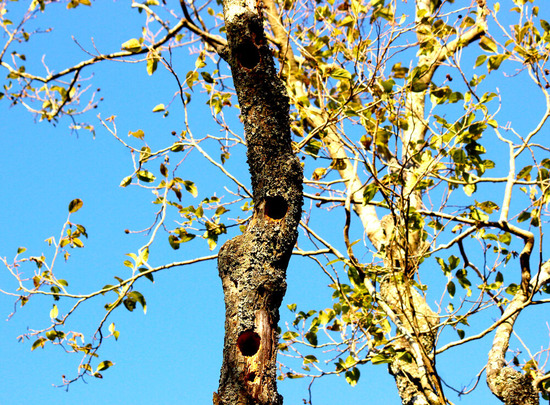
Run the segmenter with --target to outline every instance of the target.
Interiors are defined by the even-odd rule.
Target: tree
[[[418,0],[413,2],[336,0],[323,3],[264,0],[262,4],[225,0],[223,6],[180,3],[180,14],[157,1],[131,4],[145,19],[142,36],[124,41],[121,52],[91,52],[90,58],[54,73],[38,74],[26,68],[27,57],[17,50],[37,34],[24,28],[35,17],[45,15],[58,1],[33,1],[19,24],[10,21],[7,2],[2,2],[2,20],[6,38],[0,60],[9,77],[1,96],[12,105],[22,105],[41,119],[55,124],[70,120],[72,131],[95,131],[94,125],[76,119],[97,105],[94,95],[86,102],[82,72],[108,60],[141,61],[151,76],[161,64],[177,82],[174,104],[159,104],[152,110],[165,116],[179,103],[185,112],[185,126],[175,142],[152,150],[141,130],[129,132],[139,149],[119,136],[114,117],[99,119],[103,127],[135,155],[133,173],[121,181],[122,188],[134,185],[152,189],[158,209],[146,243],[126,263],[133,275],[92,293],[73,293],[54,270],[55,256],[83,246],[86,228],[67,219],[61,238],[53,239],[54,257],[24,257],[22,248],[13,261],[2,260],[18,283],[17,300],[22,306],[39,294],[77,302],[63,314],[53,305],[50,327],[27,334],[34,337],[33,349],[50,343],[61,344],[85,355],[75,378],[65,380],[68,385],[84,375],[98,376],[113,364],[109,361],[95,362],[107,330],[117,339],[119,331],[106,321],[122,306],[131,311],[139,304],[146,309],[145,297],[134,288],[140,280],[165,269],[217,258],[226,304],[224,359],[215,404],[249,403],[282,404],[276,385],[276,353],[295,355],[282,361],[279,379],[307,377],[313,382],[329,374],[342,374],[351,385],[357,384],[365,364],[386,365],[404,404],[450,404],[452,389],[464,396],[470,389],[454,389],[441,375],[441,357],[452,349],[467,352],[481,338],[493,342],[477,380],[484,371],[490,391],[505,404],[539,404],[539,394],[548,399],[547,348],[536,352],[526,345],[527,359],[508,349],[520,331],[515,325],[527,309],[548,303],[550,264],[543,244],[550,196],[548,145],[543,136],[550,109],[548,58],[550,54],[550,24],[541,17],[549,7],[541,1],[515,0],[502,5],[479,0],[468,6],[450,1]],[[323,310],[298,310],[296,304],[288,306],[296,317],[278,341],[279,310],[286,287],[286,269],[292,253],[307,258],[329,278],[333,298]],[[183,206],[182,190],[197,196],[196,183],[178,176],[178,164],[169,170],[171,157],[184,151],[201,154],[237,188],[234,200],[207,197],[197,206]],[[217,254],[155,266],[150,265],[149,249],[165,230],[170,246],[176,251],[196,237],[199,228],[212,251],[221,236],[233,230],[236,236],[224,243]],[[75,317],[81,303],[112,292],[116,294],[94,332],[91,343],[79,343],[78,333],[64,330],[68,317]],[[187,111],[199,86],[206,92],[208,105],[225,136],[194,137]],[[178,47],[198,45],[196,67],[184,76],[173,68],[172,55]],[[252,192],[227,169],[228,159],[246,146]],[[513,99],[528,93],[537,120],[522,123]],[[245,139],[233,128],[229,117],[237,97]],[[251,217],[230,219],[228,212],[244,202]],[[216,63],[220,57],[231,66],[231,77],[224,76]],[[65,1],[69,9],[92,5],[88,0]],[[75,198],[68,207],[71,215],[80,209],[83,201]],[[39,269],[29,277],[21,269],[31,263]],[[304,234],[296,246],[298,223]],[[211,156],[216,148],[221,149],[219,161]],[[302,196],[306,198],[305,213],[301,214]],[[341,232],[334,228],[341,218]]]

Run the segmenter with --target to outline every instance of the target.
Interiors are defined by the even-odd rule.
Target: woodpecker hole
[[[288,209],[288,205],[284,198],[280,196],[273,197],[266,197],[265,202],[265,206],[264,211],[266,216],[272,219],[279,220],[283,218],[286,214]]]
[[[250,331],[245,331],[238,336],[237,342],[237,346],[243,356],[249,357],[255,355],[259,349],[260,345],[261,338],[256,332]]]
[[[237,46],[236,51],[236,55],[237,59],[241,65],[245,68],[250,70],[254,68],[260,61],[260,55],[257,47],[253,43],[249,42],[245,42]]]
[[[245,376],[247,377],[245,377],[247,381],[252,382],[256,379],[256,373],[254,372],[250,372],[250,373]]]

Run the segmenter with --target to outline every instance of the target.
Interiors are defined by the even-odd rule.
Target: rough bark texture
[[[277,393],[276,380],[277,324],[279,320],[279,307],[286,290],[286,268],[297,238],[297,228],[301,216],[302,198],[302,168],[292,150],[290,134],[288,98],[277,74],[263,30],[263,22],[255,2],[225,1],[224,7],[228,44],[227,58],[230,65],[242,113],[248,150],[247,154],[253,189],[254,214],[245,232],[223,244],[218,256],[218,267],[224,290],[226,309],[224,353],[218,393],[214,394],[214,404],[282,404],[282,397]]]
[[[525,375],[510,367],[502,367],[488,378],[488,384],[491,390],[499,399],[503,401],[505,405],[539,405],[539,396],[533,386],[533,381]]]
[[[413,173],[417,164],[413,159],[422,149],[428,127],[426,116],[426,100],[427,90],[438,67],[460,47],[477,40],[487,27],[483,17],[483,10],[479,9],[476,25],[454,40],[443,45],[434,38],[431,17],[435,15],[441,3],[435,0],[415,0],[416,33],[419,44],[418,66],[424,73],[410,82],[411,88],[405,103],[407,119],[407,127],[403,132],[401,161],[404,184],[401,198],[396,199],[396,210],[392,210],[392,214],[382,218],[381,223],[385,236],[381,250],[385,255],[385,265],[393,273],[380,284],[380,295],[396,313],[403,325],[403,330],[409,336],[398,339],[395,344],[396,349],[405,349],[413,355],[414,362],[407,362],[397,358],[389,367],[389,371],[394,377],[403,405],[438,404],[443,405],[447,403],[435,366],[434,349],[436,331],[439,323],[437,314],[429,307],[424,298],[410,283],[418,269],[418,265],[429,248],[423,241],[422,232],[415,228],[409,220],[410,209],[419,210],[423,208],[422,195],[417,189],[417,176]]]
[[[489,353],[486,371],[487,377],[487,383],[494,395],[507,405],[539,405],[539,396],[536,384],[531,378],[512,368],[506,365],[506,354],[508,350],[510,338],[513,332],[514,324],[523,308],[529,303],[530,293],[526,293],[522,288],[515,296],[507,307],[501,318],[506,320],[496,330],[491,350]],[[550,280],[550,261],[546,261],[540,268],[536,276],[531,279],[527,291],[537,291]],[[522,254],[526,253],[524,248]],[[530,249],[529,244],[526,248]]]
[[[437,404],[445,404],[442,394],[442,387],[435,369],[434,353],[436,333],[439,321],[438,315],[429,307],[424,298],[412,285],[401,261],[401,267],[396,272],[385,277],[380,284],[380,294],[383,300],[393,309],[399,320],[402,328],[401,332],[408,334],[397,339],[394,344],[394,350],[404,350],[411,354],[414,360],[410,362],[397,358],[389,365],[389,372],[394,378],[403,405]],[[388,268],[394,264],[396,255],[400,258],[406,255],[392,252],[397,249],[389,249],[386,260]],[[407,252],[412,258],[418,251]]]

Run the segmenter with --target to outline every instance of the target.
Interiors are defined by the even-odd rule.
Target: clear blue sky
[[[128,131],[143,130],[151,147],[166,145],[173,139],[171,132],[183,129],[182,109],[176,101],[167,118],[150,112],[155,105],[169,102],[177,89],[174,79],[161,66],[152,78],[147,75],[144,64],[135,65],[117,62],[109,62],[83,72],[105,100],[98,109],[85,116],[96,128],[95,140],[87,131],[72,134],[65,119],[55,127],[45,122],[39,122],[21,106],[9,107],[5,101],[0,102],[0,148],[3,152],[0,174],[1,189],[0,206],[0,257],[13,258],[19,246],[25,246],[32,255],[51,254],[44,239],[58,235],[67,215],[67,205],[74,198],[83,199],[84,207],[70,219],[85,226],[89,235],[84,250],[71,250],[72,258],[58,269],[81,292],[92,291],[114,281],[113,276],[128,277],[130,272],[122,264],[128,252],[136,252],[146,239],[142,236],[125,234],[124,229],[139,230],[152,224],[155,207],[151,205],[152,194],[140,189],[118,187],[121,179],[132,173],[132,161],[124,147],[102,128],[95,115],[100,112],[104,118],[115,114],[118,129],[124,140]],[[102,349],[101,360],[112,360],[116,365],[105,372],[102,380],[92,378],[73,384],[68,391],[51,386],[61,383],[61,375],[73,376],[80,358],[51,346],[31,352],[31,342],[18,343],[16,338],[30,329],[48,326],[52,299],[35,298],[6,322],[2,321],[13,311],[13,298],[0,294],[1,337],[0,356],[0,404],[56,403],[61,404],[157,404],[167,403],[200,404],[211,403],[213,392],[217,390],[222,351],[224,314],[223,297],[215,261],[155,273],[155,284],[141,279],[136,288],[146,297],[148,308],[146,316],[139,308],[130,313],[121,308],[112,318],[121,334],[118,343],[109,338]],[[103,52],[117,51],[126,40],[140,35],[141,17],[124,2],[103,1],[68,12],[62,4],[52,6],[35,27],[55,27],[55,31],[21,46],[29,62],[27,70],[40,69],[42,54],[50,67],[59,70],[87,57],[71,40],[72,35],[88,50],[94,45]],[[355,388],[350,387],[343,378],[330,377],[314,384],[313,403],[317,405],[345,403],[399,404],[394,383],[383,366],[361,368],[361,380]],[[327,280],[319,270],[301,258],[293,258],[288,271],[288,290],[282,310],[282,323],[294,320],[284,305],[296,302],[302,309],[329,307]],[[441,369],[442,376],[457,386],[471,384],[470,378],[484,365],[490,341],[471,344],[471,355],[447,353],[441,360],[450,364]],[[216,171],[197,154],[184,161],[186,179],[196,181],[200,197],[213,194],[227,195]],[[153,266],[211,253],[197,240],[175,252],[165,243],[156,243],[151,253]],[[190,116],[196,136],[219,133],[202,96],[197,91]],[[108,297],[101,297],[85,305],[70,327],[89,332],[103,314]],[[286,380],[278,385],[286,404],[301,404],[307,394],[307,380]],[[196,57],[181,47],[172,54],[174,67],[182,77],[194,67]],[[456,403],[499,403],[485,389]],[[227,166],[246,182],[247,170],[238,153]],[[0,288],[13,291],[14,284],[5,270],[0,271]],[[518,102],[525,95],[507,87],[503,81],[501,91],[509,91]],[[536,108],[528,108],[522,117],[528,126],[530,112],[535,116]],[[186,193],[185,204],[197,204],[198,200]],[[240,132],[238,120],[231,118],[235,131]],[[456,378],[456,364],[460,364],[460,376]],[[339,221],[331,225],[340,230]],[[548,334],[543,327],[537,333]],[[60,310],[68,308],[61,301]]]

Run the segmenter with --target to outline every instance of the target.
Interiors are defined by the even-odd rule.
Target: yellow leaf
[[[56,305],[53,305],[53,307],[51,311],[50,312],[50,318],[53,319],[57,318],[58,314],[58,309]]]
[[[164,103],[163,105],[162,103],[157,105],[153,108],[152,112],[161,112],[165,110],[165,108]]]

